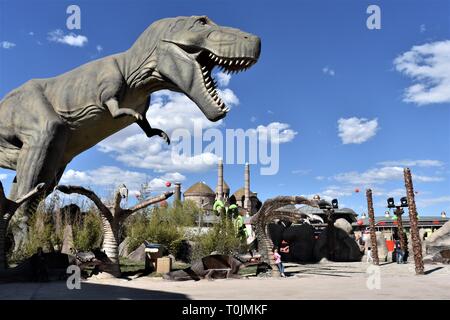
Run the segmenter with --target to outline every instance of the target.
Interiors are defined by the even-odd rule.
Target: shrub
[[[88,212],[83,215],[81,221],[77,221],[73,226],[73,239],[74,247],[79,251],[89,251],[93,249],[97,248],[101,246],[102,238],[102,223],[100,215],[91,208]]]
[[[166,207],[154,207],[151,211],[143,212],[139,212],[130,217],[126,223],[125,231],[129,239],[128,244],[129,251],[133,251],[138,247],[146,240],[152,242],[161,244],[167,247],[170,253],[175,255],[179,249],[183,238],[182,227],[195,225],[195,217],[199,214],[200,210],[193,202],[187,201],[183,203],[178,203],[174,205]]]
[[[226,218],[224,214],[220,219],[219,223],[215,224],[207,233],[198,236],[194,239],[195,243],[192,254],[192,260],[199,259],[214,252],[221,254],[233,254],[242,250],[242,244],[240,239],[236,236],[236,232],[233,221],[232,219]]]

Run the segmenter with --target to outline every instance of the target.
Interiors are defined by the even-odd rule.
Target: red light
[[[171,186],[171,182],[167,181],[165,184],[166,187],[170,187]]]
[[[360,192],[359,188],[356,188],[355,191],[355,193],[359,193]]]
[[[357,224],[361,226],[362,225],[364,224],[364,221],[361,219],[357,221]]]

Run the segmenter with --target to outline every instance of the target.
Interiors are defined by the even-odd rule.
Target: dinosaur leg
[[[16,180],[11,192],[15,199],[27,193],[34,188],[37,184],[42,182],[46,184],[47,193],[49,191],[49,187],[56,184],[60,177],[60,169],[63,167],[61,163],[69,133],[69,130],[66,125],[59,117],[45,99],[38,92],[29,99],[31,112],[21,115],[23,126],[18,136],[23,143],[17,163]],[[27,236],[28,227],[27,222],[30,215],[33,214],[39,203],[42,199],[42,195],[24,203],[14,217],[19,223],[18,234],[15,238],[15,249],[16,251]]]

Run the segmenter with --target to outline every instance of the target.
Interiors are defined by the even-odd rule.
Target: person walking
[[[282,277],[286,277],[285,273],[284,272],[284,266],[281,260],[281,257],[278,251],[278,248],[276,247],[273,248],[273,253],[275,261],[276,264],[280,272],[281,276]]]
[[[402,249],[401,248],[400,240],[398,239],[396,240],[395,241],[396,259],[397,264],[403,264],[404,262],[404,253]]]
[[[371,247],[368,247],[367,252],[367,263],[372,262],[373,262],[372,250]]]

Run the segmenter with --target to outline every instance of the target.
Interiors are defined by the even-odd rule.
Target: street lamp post
[[[408,207],[408,202],[406,197],[403,197],[400,199],[401,203],[400,205],[395,205],[394,197],[393,199],[392,197],[387,199],[388,206],[386,207],[391,208],[395,208],[395,209],[394,213],[397,218],[397,222],[398,236],[400,239],[400,245],[402,252],[406,252],[407,248],[406,243],[406,236],[404,233],[402,218],[402,214],[404,213],[403,207]]]

